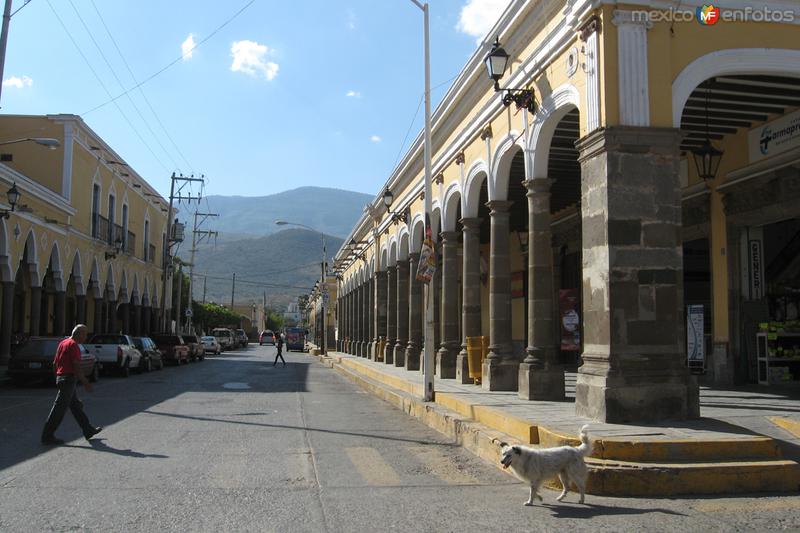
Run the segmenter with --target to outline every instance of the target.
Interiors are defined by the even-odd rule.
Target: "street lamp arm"
[[[420,2],[417,0],[409,0],[412,2],[419,8],[423,11],[425,11],[425,5]]]
[[[30,141],[49,148],[54,149],[60,146],[60,142],[56,139],[52,138],[44,138],[36,137],[32,138],[23,138],[0,142],[0,145],[7,145]]]

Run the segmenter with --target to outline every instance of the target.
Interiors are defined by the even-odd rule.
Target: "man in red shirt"
[[[86,341],[88,330],[87,326],[80,324],[73,329],[71,337],[65,339],[59,344],[54,361],[54,367],[58,392],[53,406],[43,429],[41,440],[42,444],[53,445],[64,444],[63,440],[55,437],[54,433],[60,424],[68,407],[83,431],[84,437],[88,440],[101,431],[102,427],[92,426],[83,410],[83,403],[79,400],[76,390],[76,381],[80,381],[87,392],[92,392],[91,384],[84,375],[80,365],[81,359],[81,344]]]

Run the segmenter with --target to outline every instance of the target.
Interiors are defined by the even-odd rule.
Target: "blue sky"
[[[77,113],[147,180],[163,193],[168,193],[169,175],[175,170],[207,175],[206,194],[260,196],[306,185],[334,187],[375,194],[391,172],[418,105],[423,87],[422,14],[409,0],[313,0],[302,2],[255,0],[241,14],[189,54],[182,53],[203,40],[251,0],[31,0],[11,20],[2,96],[2,112],[13,114]],[[432,93],[435,106],[509,0],[432,0],[431,5],[432,86],[448,81]],[[110,99],[103,85],[115,96],[145,79],[183,55],[182,59],[141,87],[115,102],[89,112]],[[423,112],[420,108],[402,152],[422,128]],[[14,9],[24,6],[24,0],[14,0]],[[133,73],[132,78],[116,46]]]

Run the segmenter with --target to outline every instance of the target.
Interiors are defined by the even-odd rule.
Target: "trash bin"
[[[469,377],[473,379],[475,384],[479,384],[482,377],[482,362],[485,356],[485,352],[484,351],[486,342],[484,336],[480,336],[478,337],[467,337],[467,344],[468,366]]]

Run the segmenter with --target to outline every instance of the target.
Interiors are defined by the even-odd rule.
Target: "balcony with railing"
[[[116,224],[112,224],[107,218],[95,213],[92,219],[92,237],[101,241],[114,248],[117,241],[122,242],[122,251],[127,254],[131,255],[135,255],[136,247],[136,235],[132,232],[126,230],[123,226]]]

